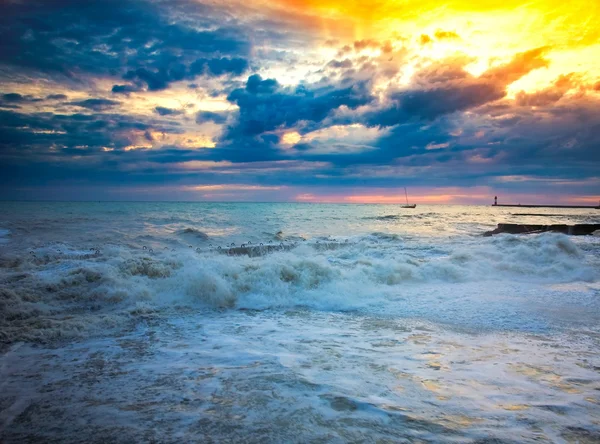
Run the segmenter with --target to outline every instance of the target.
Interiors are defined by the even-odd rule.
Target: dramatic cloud
[[[347,202],[394,201],[386,193],[408,184],[413,188],[451,190],[456,199],[474,202],[462,188],[474,189],[481,202],[489,200],[485,194],[553,192],[578,202],[598,200],[600,161],[600,53],[597,10],[583,0],[565,3],[543,0],[516,11],[517,1],[500,3],[433,0],[400,2],[314,1],[294,0],[217,2],[201,0],[108,0],[103,2],[30,0],[1,2],[0,9],[0,198],[85,197],[85,190],[93,190],[97,198],[114,198],[118,188],[120,198],[141,198],[140,193],[161,189],[166,197],[180,192],[191,198],[233,198],[237,192],[256,199],[338,200]],[[423,195],[423,203],[440,201]]]
[[[197,114],[196,119],[197,123],[209,122],[213,122],[219,124],[224,124],[227,119],[227,115],[224,113],[220,113],[208,111],[202,111]]]
[[[161,116],[175,116],[179,115],[183,113],[181,110],[172,109],[160,106],[156,106],[155,109],[156,113],[157,113]]]
[[[518,54],[508,63],[488,70],[478,77],[472,76],[459,65],[453,65],[453,61],[444,62],[425,69],[423,73],[419,73],[415,76],[426,84],[421,88],[394,92],[390,94],[388,107],[370,117],[370,124],[389,126],[406,121],[414,117],[432,120],[442,115],[470,109],[506,97],[506,87],[531,71],[548,65],[548,61],[542,57],[545,48],[539,48],[524,53]]]
[[[215,58],[213,59],[198,59],[191,63],[189,67],[179,63],[171,64],[168,68],[164,67],[155,70],[143,68],[129,71],[123,76],[124,79],[136,82],[137,86],[127,85],[114,85],[112,91],[114,92],[123,93],[139,91],[144,84],[149,91],[153,91],[166,89],[170,83],[186,79],[191,80],[195,79],[197,75],[215,76],[228,75],[240,75],[248,69],[248,64],[247,60],[240,58]]]
[[[295,88],[281,87],[275,79],[263,79],[256,74],[249,77],[245,88],[236,89],[228,96],[228,100],[239,107],[239,118],[236,126],[230,129],[232,134],[255,135],[281,128],[290,127],[301,121],[312,123],[318,123],[322,121],[334,110],[342,106],[353,109],[371,102],[373,98],[365,84],[358,84],[345,88],[338,88],[334,86],[327,86],[319,88],[312,88],[301,86]]]
[[[74,102],[70,102],[70,104],[80,107],[86,108],[97,111],[105,110],[120,104],[120,102],[113,100],[97,98],[89,99]]]

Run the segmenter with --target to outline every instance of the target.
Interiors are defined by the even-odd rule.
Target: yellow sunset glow
[[[0,62],[0,156],[8,185],[21,186],[14,178],[30,162],[36,165],[28,174],[35,178],[37,165],[52,164],[81,168],[81,176],[94,180],[93,167],[114,173],[131,172],[131,184],[155,184],[160,174],[180,187],[198,183],[205,188],[179,190],[213,198],[235,198],[238,184],[264,187],[248,190],[259,196],[261,191],[277,195],[277,200],[362,203],[403,203],[403,185],[416,203],[489,203],[489,193],[531,202],[542,200],[534,194],[550,188],[594,203],[598,192],[598,125],[600,114],[600,0],[250,0],[159,2],[147,0],[121,0],[105,11],[100,2],[37,2],[35,9],[22,1],[4,2],[6,53]],[[47,172],[57,180],[67,176],[58,169]],[[279,194],[268,188],[289,183]],[[213,185],[216,178],[228,185]]]
[[[275,4],[282,8],[288,8],[306,13],[322,26],[321,31],[326,38],[334,38],[343,43],[366,39],[381,42],[389,41],[394,47],[401,46],[408,49],[411,55],[402,63],[404,72],[399,82],[405,84],[416,67],[420,67],[432,60],[440,60],[459,54],[473,59],[466,69],[476,77],[491,67],[508,61],[517,53],[540,47],[547,47],[546,57],[550,62],[548,67],[535,70],[508,87],[508,96],[512,97],[520,91],[535,91],[550,85],[558,76],[575,72],[584,73],[590,82],[597,81],[600,69],[600,3],[581,0],[567,2],[556,0],[535,0],[528,2],[512,0],[489,0],[473,2],[464,0],[382,0],[369,2],[357,1],[278,0]],[[323,48],[323,54],[329,54],[331,48]],[[369,47],[365,51],[378,51]]]

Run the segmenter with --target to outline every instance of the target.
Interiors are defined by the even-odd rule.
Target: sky
[[[600,2],[585,0],[344,0],[247,0],[243,1],[173,0],[0,0],[0,199],[53,200],[159,200],[402,203],[406,186],[412,203],[489,204],[497,194],[501,203],[561,203],[597,205],[600,195]]]

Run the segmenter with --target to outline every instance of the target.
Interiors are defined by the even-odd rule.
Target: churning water
[[[257,442],[599,442],[600,433],[600,237],[551,234],[485,237],[480,235],[501,222],[533,223],[599,223],[598,210],[535,210],[535,216],[518,209],[468,206],[419,206],[415,210],[383,205],[139,203],[0,203],[0,440],[7,442],[181,442],[208,441]]]

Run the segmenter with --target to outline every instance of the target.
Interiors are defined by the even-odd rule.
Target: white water
[[[383,206],[261,204],[6,204],[0,220],[0,333],[5,351],[0,364],[0,438],[9,441],[171,441],[212,439],[255,442],[310,441],[413,440],[459,442],[491,439],[524,442],[538,439],[563,442],[598,438],[600,390],[600,238],[551,235],[480,237],[480,233],[500,222],[547,223],[598,223],[597,212],[583,210],[547,211],[548,216],[517,216],[504,209],[479,207],[423,207],[412,210]],[[263,254],[253,257],[223,254],[229,244],[264,243]]]

